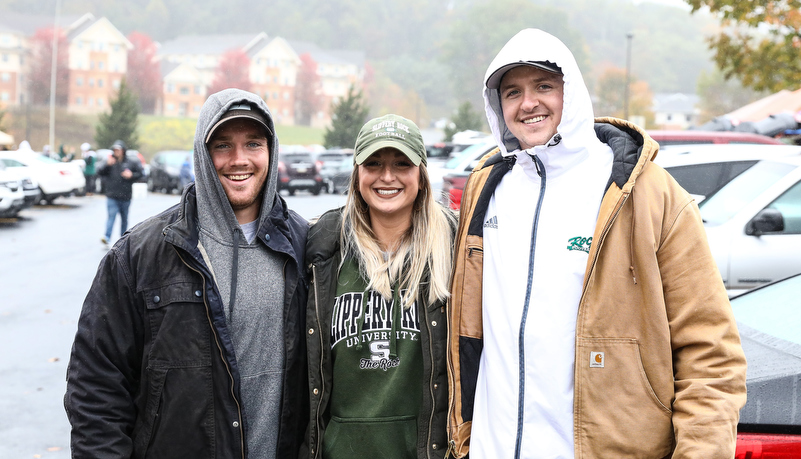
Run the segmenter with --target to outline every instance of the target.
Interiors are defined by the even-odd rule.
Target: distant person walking
[[[107,201],[108,216],[105,233],[101,238],[101,242],[108,244],[110,240],[113,227],[118,213],[121,221],[120,228],[120,235],[124,234],[128,226],[128,212],[132,195],[132,184],[142,177],[143,173],[141,165],[139,161],[127,160],[126,155],[126,147],[124,141],[116,140],[111,147],[112,153],[107,160],[97,171],[97,175],[105,177],[105,189]]]
[[[97,172],[96,171],[96,155],[95,151],[91,149],[91,145],[85,142],[81,146],[82,157],[85,163],[84,170],[84,174],[86,181],[86,194],[91,196],[95,191],[95,184]]]
[[[193,166],[189,155],[187,155],[182,164],[180,170],[179,176],[180,180],[180,185],[182,191],[189,183],[194,182],[195,178],[193,170]]]

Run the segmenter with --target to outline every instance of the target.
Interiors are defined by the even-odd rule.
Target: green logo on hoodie
[[[567,250],[572,251],[576,251],[576,250],[588,253],[591,247],[592,237],[587,238],[587,237],[576,236],[569,239],[568,240],[569,245],[567,246]]]

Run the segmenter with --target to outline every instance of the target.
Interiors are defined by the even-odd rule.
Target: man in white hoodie
[[[724,287],[708,247],[698,209],[690,196],[663,170],[651,162],[659,147],[643,130],[626,121],[609,118],[594,120],[590,97],[572,53],[560,40],[542,31],[527,28],[511,39],[498,54],[485,74],[484,100],[489,123],[500,151],[483,159],[468,181],[463,196],[453,273],[449,378],[452,398],[449,416],[450,446],[455,457],[487,458],[732,457],[734,450],[738,413],[745,401],[745,360]]]

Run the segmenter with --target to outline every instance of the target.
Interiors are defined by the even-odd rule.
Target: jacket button
[[[308,332],[310,335],[314,333],[314,329],[312,328],[310,328]]]
[[[160,301],[160,296],[156,295],[153,298],[154,303],[159,303]]]
[[[238,421],[234,421],[232,424],[232,425],[234,428],[238,428],[239,427],[239,423]]]
[[[194,293],[196,297],[200,297],[202,296],[202,292],[200,290],[196,290]]]
[[[433,444],[432,445],[432,449],[436,450],[438,447],[439,446],[435,443]]]
[[[269,234],[265,234],[264,239],[265,237],[265,241],[269,242],[271,238]]]
[[[438,384],[434,384],[433,388],[436,389],[438,389]]]
[[[432,321],[432,326],[437,326],[437,321]]]
[[[318,395],[319,391],[317,388],[314,388],[313,390],[313,394],[316,395]]]

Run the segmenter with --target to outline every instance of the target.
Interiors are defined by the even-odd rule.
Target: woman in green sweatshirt
[[[445,313],[451,265],[455,216],[435,201],[426,170],[426,152],[419,129],[414,123],[395,114],[369,120],[361,130],[355,146],[354,166],[346,207],[326,212],[310,230],[305,257],[310,267],[312,283],[307,311],[311,417],[303,456],[329,459],[352,458],[413,458],[444,457],[447,448],[446,421],[447,402],[446,333]]]

